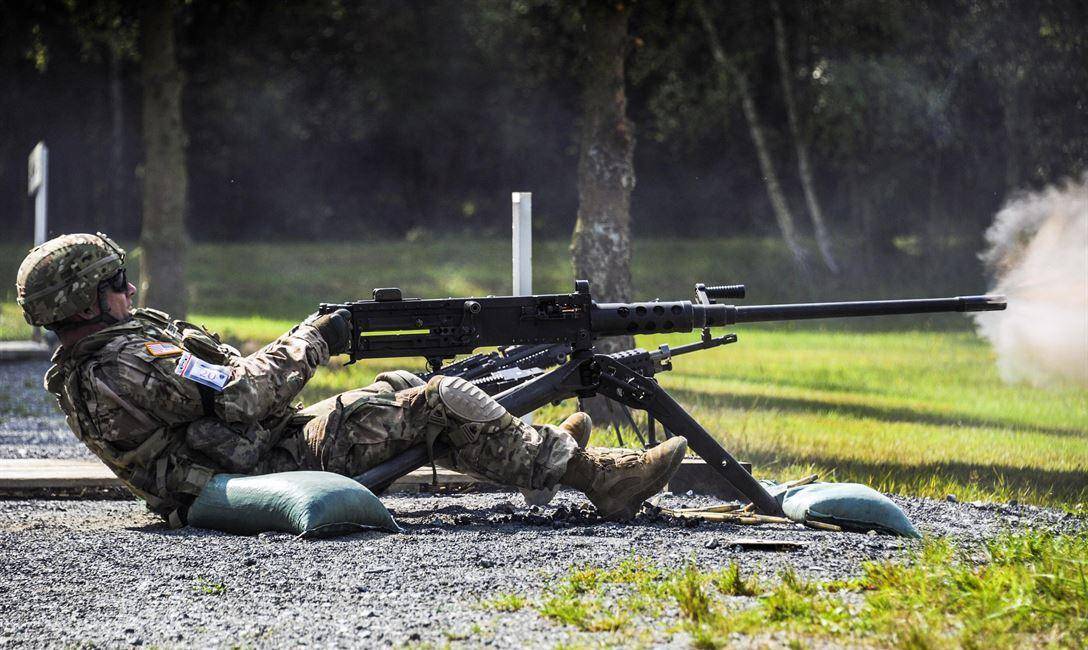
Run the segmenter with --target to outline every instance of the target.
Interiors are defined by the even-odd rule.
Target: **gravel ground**
[[[256,645],[264,647],[326,646],[481,645],[536,647],[595,639],[543,619],[528,608],[512,613],[496,613],[481,604],[503,592],[534,596],[573,564],[611,565],[635,553],[664,566],[678,567],[692,558],[707,570],[738,562],[744,570],[769,576],[788,565],[809,578],[825,580],[855,575],[864,560],[905,558],[918,542],[894,537],[816,531],[792,525],[748,527],[714,522],[694,526],[648,514],[625,526],[598,522],[577,493],[564,491],[548,509],[528,509],[518,494],[501,492],[453,495],[388,494],[382,498],[406,530],[403,534],[368,532],[330,540],[298,540],[283,534],[237,537],[195,529],[169,530],[135,501],[0,500],[0,647],[99,645],[223,646]],[[81,457],[89,454],[72,436],[39,381],[47,363],[0,364],[0,458]],[[1029,527],[1057,530],[1083,529],[1084,523],[1060,512],[1021,505],[973,504],[894,497],[921,531],[975,545],[1005,530]],[[744,550],[730,543],[740,537],[800,541],[808,545],[791,552]],[[705,506],[711,500],[691,495],[663,495],[660,506]],[[684,646],[686,639],[659,628],[655,644]]]
[[[0,363],[0,458],[89,458],[94,457],[85,446],[76,439],[66,425],[63,415],[52,396],[43,389],[43,377],[50,364],[46,361]]]
[[[391,494],[384,499],[407,531],[402,534],[367,532],[330,540],[299,540],[279,533],[240,538],[196,529],[168,530],[134,501],[0,501],[0,645],[66,646],[91,644],[111,646],[147,644],[196,646],[259,645],[263,647],[401,645],[419,643],[537,647],[583,639],[584,634],[550,623],[527,608],[515,613],[495,613],[480,604],[502,592],[534,595],[573,564],[612,565],[634,553],[673,568],[693,558],[707,570],[738,561],[743,569],[770,576],[788,564],[810,578],[831,579],[856,574],[863,560],[904,557],[918,542],[885,536],[820,532],[790,525],[750,527],[712,522],[689,528],[676,521],[647,517],[625,525],[600,523],[581,509],[582,496],[566,491],[555,500],[559,507],[531,510],[513,493],[430,495]],[[1025,506],[979,505],[896,498],[921,530],[973,544],[1002,530],[1031,526],[1059,530],[1081,525],[1061,513]],[[743,551],[729,543],[737,537],[797,540],[809,543],[794,552]],[[703,498],[665,496],[663,505],[699,505]],[[663,645],[685,643],[661,629],[656,640]]]

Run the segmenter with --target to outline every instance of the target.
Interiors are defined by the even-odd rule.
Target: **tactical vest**
[[[239,352],[220,342],[217,336],[196,325],[182,321],[173,321],[163,312],[150,309],[138,309],[131,320],[112,326],[81,339],[69,350],[59,350],[46,376],[46,387],[58,400],[71,430],[136,496],[144,500],[152,511],[166,518],[173,527],[184,525],[185,512],[189,504],[218,470],[185,445],[186,424],[162,425],[133,450],[120,450],[102,436],[88,410],[82,392],[81,372],[83,364],[120,336],[139,333],[156,340],[174,343],[209,363],[224,364]],[[125,410],[153,426],[154,418],[130,406]]]

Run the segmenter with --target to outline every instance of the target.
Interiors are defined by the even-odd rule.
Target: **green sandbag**
[[[813,521],[837,525],[845,530],[865,532],[870,530],[921,539],[921,535],[898,506],[886,496],[865,485],[853,483],[812,483],[791,488],[769,486],[769,491],[780,503],[786,516],[797,522]]]
[[[251,535],[269,531],[281,531],[309,537],[328,537],[356,532],[361,529],[378,529],[399,532],[400,528],[380,500],[368,489],[350,478],[329,472],[313,471],[294,471],[255,476],[231,474],[216,474],[189,508],[187,519],[190,526],[217,530],[234,534]]]

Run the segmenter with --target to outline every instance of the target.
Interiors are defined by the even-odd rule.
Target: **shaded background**
[[[569,239],[577,208],[579,90],[574,74],[581,3],[511,2],[195,2],[182,5],[177,16],[178,59],[185,77],[183,104],[188,176],[187,234],[197,242],[427,238],[435,234],[507,236],[510,190],[533,190],[537,237]],[[1080,174],[1088,159],[1088,10],[1077,0],[1032,2],[953,1],[783,3],[782,8],[800,123],[826,220],[848,278],[869,278],[885,269],[913,267],[923,280],[957,273],[980,279],[982,234],[1003,201],[1015,192]],[[125,2],[6,2],[0,10],[0,240],[21,243],[32,239],[32,205],[25,195],[26,155],[40,138],[51,147],[50,232],[103,230],[130,242],[140,234],[141,96],[137,9]],[[627,94],[636,137],[632,223],[635,236],[709,237],[778,235],[737,93],[715,81],[708,42],[690,5],[640,1],[631,5]],[[775,57],[772,13],[766,2],[743,1],[711,7],[725,49],[751,82],[772,154],[803,236],[808,229]]]

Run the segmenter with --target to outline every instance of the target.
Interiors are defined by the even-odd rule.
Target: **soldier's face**
[[[131,283],[127,281],[125,290],[121,292],[110,290],[106,290],[106,301],[110,315],[117,319],[122,320],[130,316],[132,307],[132,299],[136,293],[136,287]]]

